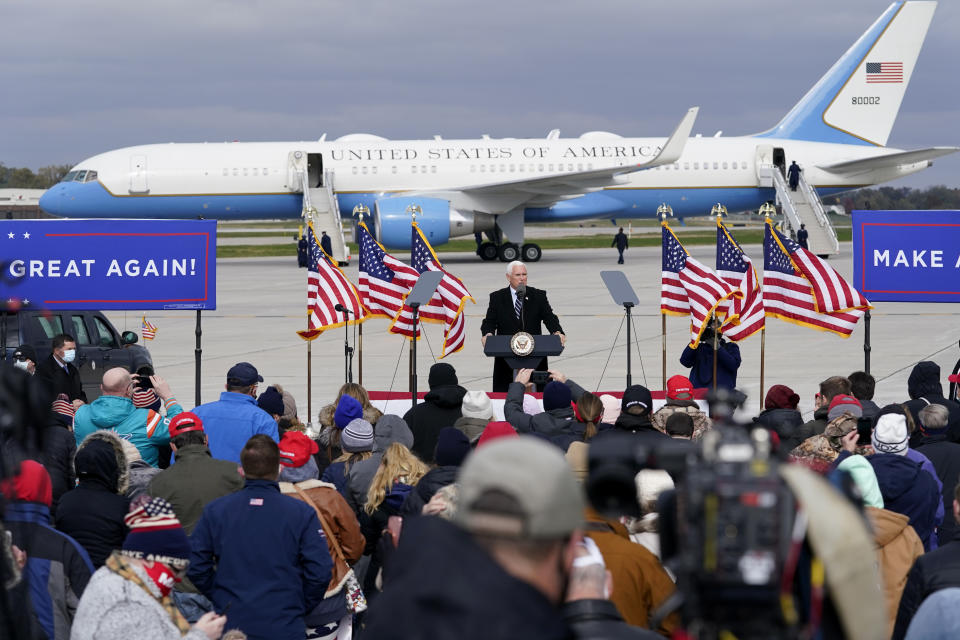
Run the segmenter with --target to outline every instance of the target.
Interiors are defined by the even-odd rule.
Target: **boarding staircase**
[[[333,258],[339,265],[346,265],[350,259],[349,249],[346,243],[341,222],[338,200],[333,187],[334,176],[333,171],[325,171],[322,182],[322,186],[314,188],[308,186],[307,176],[305,170],[297,170],[301,181],[303,196],[303,212],[305,219],[312,222],[319,239],[321,231],[326,231],[331,240]]]
[[[806,182],[801,173],[797,191],[791,191],[783,174],[775,167],[769,174],[776,190],[777,200],[784,214],[785,226],[794,238],[802,223],[808,232],[808,249],[814,254],[825,257],[839,253],[839,242],[835,231],[827,216],[822,203],[815,190]]]

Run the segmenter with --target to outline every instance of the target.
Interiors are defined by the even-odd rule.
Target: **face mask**
[[[75,349],[70,349],[64,351],[63,361],[67,363],[71,363],[74,361],[76,353]]]
[[[17,368],[22,370],[27,371],[29,367],[29,361],[25,360],[22,361],[18,360],[14,362],[14,366]]]

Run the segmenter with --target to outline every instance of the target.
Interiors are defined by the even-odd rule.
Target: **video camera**
[[[778,473],[778,461],[770,457],[769,433],[733,422],[733,415],[745,396],[721,389],[707,397],[715,425],[705,435],[699,447],[687,441],[670,440],[651,448],[637,445],[633,434],[611,434],[590,444],[587,494],[595,509],[609,516],[639,515],[635,476],[642,469],[664,469],[674,478],[676,490],[660,495],[659,518],[662,562],[677,575],[678,597],[670,610],[679,606],[685,628],[697,638],[717,638],[728,632],[739,638],[788,638],[797,637],[796,618],[782,608],[783,595],[792,596],[790,580],[785,587],[781,584],[791,548],[796,505],[794,496]]]

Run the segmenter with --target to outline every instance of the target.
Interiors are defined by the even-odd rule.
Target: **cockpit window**
[[[68,182],[78,182],[83,183],[96,181],[98,177],[97,171],[93,170],[75,170],[69,172],[62,178],[61,182],[67,183]]]

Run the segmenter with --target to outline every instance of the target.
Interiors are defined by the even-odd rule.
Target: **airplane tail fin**
[[[925,0],[915,1],[896,1],[878,19],[807,93],[775,127],[756,136],[839,143],[885,146],[899,110],[937,3]]]

